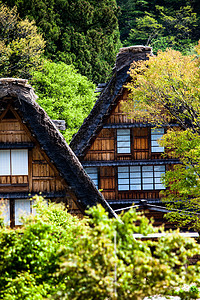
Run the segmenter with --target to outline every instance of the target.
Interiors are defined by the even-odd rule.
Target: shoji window
[[[161,178],[164,173],[165,175],[165,165],[159,165],[151,166],[153,165],[149,166],[130,166],[118,167],[118,189],[119,191],[136,190],[158,190],[163,189],[165,188],[163,184],[161,182]]]
[[[139,166],[130,166],[130,190],[141,190],[141,167]]]
[[[31,207],[30,200],[24,199],[18,199],[16,200],[15,201],[15,225],[22,225],[21,218],[20,220],[21,216],[28,216],[31,212]]]
[[[5,199],[1,199],[3,200],[0,200],[0,206],[1,216],[4,220],[4,224],[6,225],[10,225],[10,200]]]
[[[118,167],[118,190],[120,191],[125,190],[129,190],[130,188],[130,172],[129,167]]]
[[[85,167],[85,170],[92,180],[97,188],[98,190],[98,168],[96,167]]]
[[[117,153],[131,153],[130,136],[130,129],[117,129]]]
[[[156,129],[151,129],[151,152],[155,153],[156,152],[164,152],[164,147],[163,147],[158,144],[158,139],[159,139],[163,136],[164,132],[164,128],[154,128]]]
[[[152,190],[154,189],[153,180],[154,180],[153,175],[153,166],[143,166],[142,169],[142,184],[143,190]]]
[[[28,150],[26,149],[12,149],[8,150],[0,150],[0,174],[1,176],[6,175],[28,175]]]
[[[155,189],[165,189],[164,185],[162,184],[161,179],[162,175],[166,174],[165,173],[165,166],[163,165],[159,165],[161,166],[154,166],[154,177]]]
[[[0,175],[10,175],[11,173],[11,165],[10,154],[10,150],[0,150]]]

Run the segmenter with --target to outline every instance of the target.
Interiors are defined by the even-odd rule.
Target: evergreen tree
[[[78,0],[74,1],[68,0],[42,0],[38,1],[26,0],[6,0],[5,2],[10,6],[16,5],[21,17],[27,17],[31,20],[34,19],[39,29],[44,35],[46,42],[46,56],[56,61],[62,61],[68,64],[74,64],[81,74],[85,75],[94,82],[105,81],[110,74],[115,60],[115,56],[119,49],[120,45],[118,23],[118,8],[115,0],[104,0],[100,1],[94,0]]]
[[[116,0],[121,9],[121,14],[119,17],[119,26],[122,43],[126,46],[138,44],[151,45],[154,49],[154,54],[159,49],[165,50],[168,46],[169,47],[186,52],[185,48],[191,47],[200,37],[200,10],[197,0],[188,1],[186,0],[182,0],[174,1],[176,0],[167,1],[153,0],[149,1],[141,0]]]

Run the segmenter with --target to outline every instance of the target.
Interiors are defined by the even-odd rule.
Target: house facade
[[[53,122],[46,113],[36,102],[36,96],[32,88],[26,80],[18,79],[6,78],[0,80],[0,195],[1,203],[4,207],[4,214],[5,222],[13,226],[21,225],[20,215],[23,213],[28,214],[33,211],[31,198],[37,194],[42,194],[45,198],[54,201],[65,203],[70,213],[80,216],[84,215],[85,209],[98,203],[102,204],[112,217],[115,215],[112,210],[87,174],[78,160]]]
[[[74,136],[70,145],[85,169],[112,208],[117,211],[124,208],[130,207],[133,203],[139,205],[146,213],[148,217],[154,216],[155,224],[159,225],[163,223],[163,214],[167,212],[160,200],[160,191],[164,188],[161,178],[164,173],[174,164],[179,162],[163,156],[164,148],[158,144],[158,140],[165,132],[166,128],[157,128],[144,120],[137,122],[133,119],[129,119],[122,109],[122,102],[127,100],[128,96],[128,90],[124,85],[131,79],[128,72],[133,61],[146,60],[152,53],[151,47],[139,46],[131,46],[133,47],[122,48],[117,56],[116,62],[112,78],[103,89],[93,109],[88,117],[84,122],[78,133]]]

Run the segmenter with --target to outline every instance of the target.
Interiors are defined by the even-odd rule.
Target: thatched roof
[[[130,46],[132,47],[121,48],[119,53],[117,55],[115,66],[113,70],[113,75],[112,77],[100,95],[92,110],[77,133],[73,138],[70,144],[70,146],[78,157],[84,156],[84,155],[87,150],[91,145],[94,139],[103,126],[104,121],[109,115],[114,104],[115,105],[118,97],[124,85],[130,77],[128,73],[130,66],[133,61],[147,60],[149,55],[152,55],[152,48],[145,46]]]
[[[0,111],[5,110],[12,97],[12,105],[17,111],[23,121],[37,140],[42,148],[53,163],[73,193],[74,193],[78,200],[78,205],[83,211],[88,207],[101,203],[111,216],[115,215],[113,211],[107,203],[100,192],[96,188],[92,181],[86,173],[75,155],[66,142],[64,138],[47,114],[39,105],[36,101],[37,97],[34,92],[33,88],[28,83],[26,79],[2,78],[0,81]]]

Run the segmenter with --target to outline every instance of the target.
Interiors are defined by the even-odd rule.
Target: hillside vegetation
[[[65,136],[68,142],[81,125],[84,119],[89,113],[95,101],[94,91],[96,86],[92,83],[106,82],[110,78],[116,55],[120,47],[138,44],[152,45],[155,53],[160,49],[165,50],[168,46],[185,54],[192,52],[200,36],[200,9],[197,0],[190,1],[176,0],[169,1],[119,0],[104,0],[100,1],[94,0],[40,0],[36,1],[26,0],[6,0],[0,3],[1,7],[0,18],[0,72],[2,77],[19,77],[28,78],[39,97],[38,101],[52,119],[65,119],[67,126]]]

